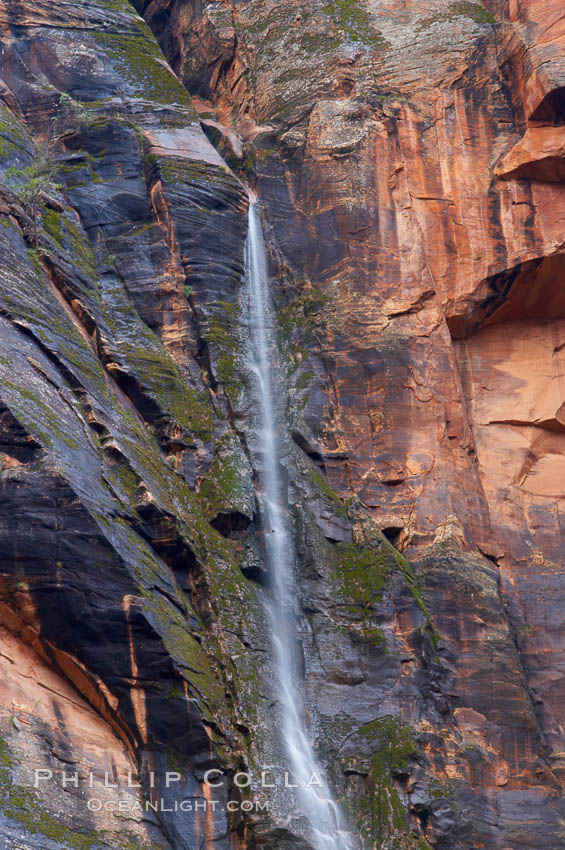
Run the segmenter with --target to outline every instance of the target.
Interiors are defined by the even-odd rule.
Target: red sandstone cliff
[[[6,655],[25,692],[15,709],[4,694],[4,731],[16,756],[46,736],[54,754],[58,734],[65,735],[76,761],[104,762],[114,739],[115,763],[162,768],[173,750],[192,794],[201,794],[201,765],[256,766],[277,751],[267,729],[257,597],[261,572],[251,471],[245,449],[246,403],[240,308],[246,197],[238,177],[255,187],[264,209],[290,393],[289,501],[295,512],[301,576],[305,681],[314,733],[339,795],[369,846],[510,850],[565,848],[562,787],[565,745],[562,599],[565,593],[562,532],[565,458],[565,187],[565,14],[557,2],[368,0],[133,3],[159,41],[122,0],[90,0],[86,3],[0,3],[3,168],[2,387],[2,605]],[[168,841],[172,847],[301,847],[294,824],[245,819],[135,824],[132,841]],[[40,238],[13,173],[36,163],[38,146],[51,134],[58,188],[39,199]],[[20,818],[14,804],[6,809],[7,848],[59,839]],[[25,665],[47,664],[64,708],[33,709],[37,688]],[[120,824],[83,821],[78,804],[62,820],[74,830],[120,832]],[[91,714],[84,742],[73,728],[80,711]],[[405,734],[413,743],[399,754],[391,746]]]

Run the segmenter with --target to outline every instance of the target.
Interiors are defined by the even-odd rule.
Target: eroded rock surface
[[[300,577],[300,651],[309,723],[321,760],[362,848],[526,850],[565,848],[563,649],[563,515],[565,187],[565,16],[558,2],[371,0],[210,2],[96,0],[1,3],[0,322],[0,662],[5,673],[0,690],[0,846],[8,848],[308,848],[308,831],[280,786],[266,794],[257,784],[263,766],[284,767],[261,596],[267,592],[247,438],[255,420],[246,391],[243,257],[248,183],[263,204],[284,366],[288,379],[286,466]],[[29,769],[35,760],[55,772],[69,764],[94,775],[136,773],[142,789],[111,789],[108,798],[206,800],[205,770],[224,770],[216,811],[89,814],[80,793],[29,789]],[[254,775],[250,795],[271,800],[270,812],[225,812],[225,802],[242,796],[231,779],[238,769]],[[180,772],[180,785],[165,787],[166,769]]]

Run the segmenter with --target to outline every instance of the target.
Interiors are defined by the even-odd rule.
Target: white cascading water
[[[323,777],[309,740],[303,716],[301,694],[296,681],[295,651],[296,639],[294,548],[286,516],[282,477],[279,462],[281,444],[276,427],[274,387],[272,378],[275,367],[273,355],[276,350],[272,308],[270,302],[265,244],[258,210],[255,203],[249,202],[249,227],[245,250],[245,259],[249,298],[249,328],[251,364],[256,394],[255,405],[258,415],[258,440],[260,494],[267,565],[269,571],[271,596],[267,607],[271,628],[275,669],[279,678],[282,734],[293,781],[298,786],[299,802],[312,831],[311,841],[317,850],[352,850],[352,843],[343,826],[340,810],[327,787],[321,788],[315,784],[307,786],[313,775]]]

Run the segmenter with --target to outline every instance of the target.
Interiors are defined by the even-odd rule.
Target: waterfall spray
[[[259,478],[266,560],[270,578],[270,598],[267,604],[272,640],[274,663],[279,682],[281,711],[281,733],[294,780],[299,785],[299,802],[312,831],[311,841],[316,850],[352,850],[351,840],[344,828],[340,811],[328,789],[308,784],[313,774],[321,777],[321,771],[309,740],[303,716],[302,700],[295,667],[296,620],[295,613],[296,586],[294,571],[294,546],[286,517],[282,478],[279,465],[280,441],[276,426],[273,374],[273,354],[276,350],[272,308],[270,302],[265,244],[259,214],[255,203],[249,202],[249,227],[245,250],[245,261],[249,295],[249,330],[251,367],[258,420]]]

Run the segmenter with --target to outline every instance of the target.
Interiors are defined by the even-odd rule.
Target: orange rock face
[[[422,569],[444,600],[435,609],[437,627],[463,654],[452,685],[462,699],[460,728],[464,736],[483,736],[498,765],[475,782],[502,788],[551,787],[565,744],[565,681],[562,668],[565,634],[560,613],[565,590],[563,525],[565,454],[565,348],[565,16],[562,3],[549,0],[489,0],[485,3],[416,2],[294,3],[217,5],[198,19],[199,47],[192,27],[183,28],[181,4],[172,4],[169,27],[160,31],[161,43],[179,75],[226,126],[223,150],[230,151],[229,134],[235,132],[244,143],[269,226],[279,265],[289,278],[280,295],[282,310],[301,316],[295,335],[314,355],[314,378],[304,412],[312,447],[322,456],[331,486],[343,497],[358,496],[375,520],[406,554],[416,558],[447,539],[461,551],[495,562],[491,591],[498,596],[497,614],[482,612],[469,583],[446,590],[424,557]],[[488,683],[486,641],[500,628],[509,636],[509,676]],[[194,87],[195,66],[210,44],[213,71]],[[151,24],[163,3],[138,3]],[[510,833],[503,847],[531,846]],[[219,40],[229,21],[236,43]],[[545,745],[554,754],[539,767]],[[457,573],[444,573],[443,580],[458,583]],[[511,681],[526,676],[513,696]]]
[[[459,339],[471,337],[484,324],[512,319],[550,320],[563,315],[562,288],[551,284],[562,276],[564,190],[561,186],[564,136],[551,107],[560,98],[564,25],[561,11],[544,3],[498,4],[492,18],[476,4],[388,4],[367,5],[356,20],[315,6],[308,15],[295,3],[291,15],[275,4],[267,11],[250,4],[233,14],[241,45],[221,83],[213,80],[208,87],[224,110],[228,99],[243,137],[250,119],[264,128],[255,141],[258,186],[269,208],[275,237],[286,259],[313,289],[323,291],[328,315],[321,350],[329,371],[324,430],[318,433],[332,484],[342,494],[358,493],[374,516],[396,514],[413,546],[433,540],[437,525],[453,513],[468,531],[468,539],[491,553],[498,552],[483,486],[491,464],[475,452],[475,424],[467,402],[469,391],[458,363]],[[230,87],[232,67],[248,67],[255,80],[244,95]],[[516,59],[520,43],[522,64],[512,70],[514,89],[510,92],[507,77],[511,41]],[[373,33],[372,50],[353,40],[354,28]],[[329,16],[334,42],[325,41],[320,28]],[[278,166],[272,162],[272,138],[280,139]],[[293,42],[292,59],[281,52]]]
[[[391,2],[366,4],[348,18],[338,3],[317,7],[245,4],[230,15],[227,7],[218,6],[213,16],[187,20],[180,6],[173,4],[164,40],[174,67],[189,86],[199,58],[190,50],[197,42],[213,71],[210,78],[199,76],[199,92],[213,99],[224,120],[228,114],[242,139],[255,139],[257,181],[285,259],[312,288],[322,290],[335,321],[327,323],[323,348],[332,377],[327,393],[325,434],[319,434],[333,485],[341,494],[356,492],[374,512],[398,515],[415,544],[432,540],[436,526],[450,513],[457,515],[476,543],[495,551],[485,498],[453,339],[467,337],[488,321],[509,319],[509,299],[531,319],[554,319],[563,312],[560,290],[549,283],[561,274],[565,207],[562,186],[565,136],[559,123],[564,67],[565,22],[558,4],[490,2],[488,12],[476,4]],[[162,4],[138,4],[151,22]],[[226,32],[238,32],[237,49]]]
[[[58,676],[28,647],[4,629],[0,629],[0,721],[4,736],[20,756],[16,782],[27,789],[38,789],[53,811],[61,808],[61,796],[67,797],[68,823],[79,827],[84,821],[85,800],[81,799],[83,788],[90,788],[91,799],[102,802],[99,812],[97,802],[91,805],[93,829],[107,832],[111,841],[120,842],[123,829],[123,819],[127,817],[129,831],[142,846],[154,837],[149,823],[144,820],[141,807],[143,800],[135,761],[110,728],[64,677]],[[119,811],[119,799],[128,801],[127,811]],[[2,837],[9,841],[10,833]]]
[[[169,0],[75,0],[64,4],[0,1],[1,189],[0,384],[1,726],[11,751],[36,755],[47,740],[49,759],[120,773],[135,765],[150,796],[153,766],[161,782],[172,755],[182,769],[184,795],[207,800],[202,771],[222,765],[228,778],[242,768],[281,761],[260,597],[265,592],[253,475],[245,444],[252,413],[245,392],[242,297],[248,183],[262,204],[289,396],[288,491],[294,513],[302,613],[299,662],[315,741],[340,798],[370,850],[394,844],[405,850],[565,850],[565,720],[563,519],[565,506],[565,19],[561,0],[254,0],[200,4]],[[272,819],[219,812],[163,815],[153,823],[128,822],[122,840],[186,850],[304,848],[302,827],[279,806]],[[31,204],[18,183],[37,163],[39,147],[56,130],[57,184]],[[28,840],[31,831],[10,805],[7,781],[0,784],[0,824],[11,830],[9,850]],[[104,848],[121,842],[118,818],[72,819],[72,805],[63,818],[66,828],[109,832]],[[0,773],[14,776],[0,741]],[[41,850],[45,830],[28,846]]]
[[[503,28],[501,42],[501,60],[510,86],[525,119],[535,121],[558,121],[562,117],[565,89],[565,24],[562,10],[557,3],[546,3],[541,0],[527,0],[521,3],[514,0],[489,0],[486,4],[504,22],[508,22],[512,26]]]

